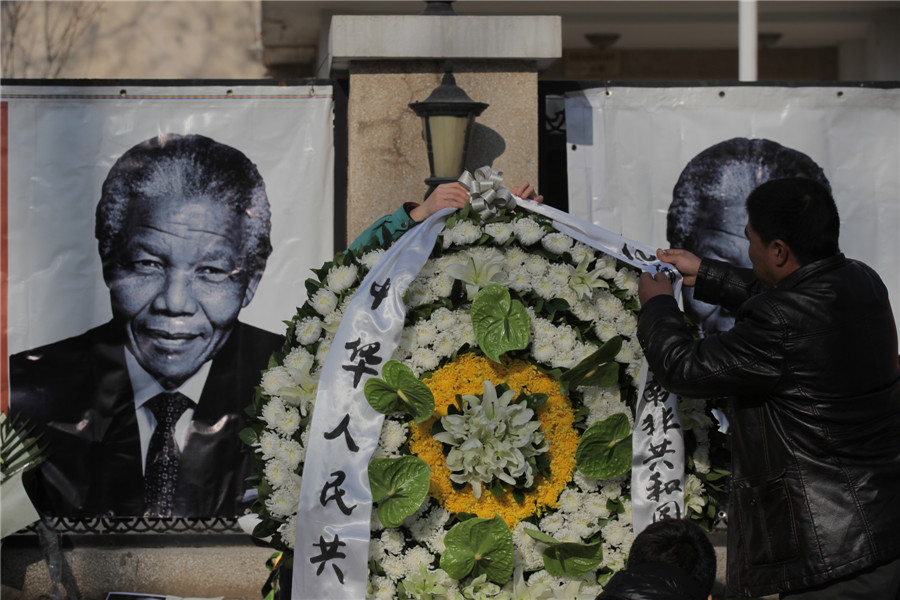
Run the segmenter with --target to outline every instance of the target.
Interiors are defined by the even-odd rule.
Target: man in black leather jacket
[[[650,524],[636,537],[628,555],[627,568],[615,574],[606,585],[596,600],[708,600],[715,581],[716,571],[716,558],[714,549],[706,534],[699,526],[687,519],[666,519]]]
[[[732,396],[733,487],[728,532],[728,584],[743,596],[781,593],[781,598],[866,598],[870,600],[900,598],[900,366],[896,327],[886,289],[877,274],[864,264],[845,258],[838,248],[839,217],[829,189],[811,180],[795,178],[769,181],[753,191],[747,199],[749,256],[754,269],[739,269],[680,250],[658,250],[658,258],[677,267],[697,298],[738,312],[733,329],[696,340],[689,334],[666,277],[641,276],[638,336],[653,372],[670,392],[697,397]]]

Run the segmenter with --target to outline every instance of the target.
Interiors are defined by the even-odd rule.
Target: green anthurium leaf
[[[600,422],[594,424],[585,431],[580,440],[576,452],[576,466],[586,476],[601,479],[609,479],[625,473],[631,468],[632,450],[632,438],[628,418],[622,413],[617,413]]]
[[[537,541],[547,544],[551,545],[560,543],[554,538],[538,530],[529,528],[524,528],[525,533]]]
[[[550,574],[557,577],[566,576],[581,576],[591,571],[601,563],[603,554],[602,540],[591,544],[567,543],[561,543],[549,546],[543,551],[542,555],[545,569]]]
[[[372,377],[367,380],[364,389],[365,396],[370,405],[377,411],[383,414],[389,414],[395,412],[403,412],[409,414],[416,423],[420,423],[430,417],[434,411],[435,404],[433,395],[427,385],[418,380],[410,368],[396,360],[389,360],[382,369],[383,379]]]
[[[506,524],[498,515],[492,519],[474,518],[458,523],[447,533],[444,540],[445,550],[440,559],[440,566],[446,573],[457,580],[470,575],[476,577],[484,573],[489,580],[501,585],[507,582],[513,573],[513,544],[511,532]]]
[[[377,506],[379,519],[385,527],[398,527],[406,517],[415,513],[426,497],[429,489],[431,468],[422,460],[414,456],[405,456],[398,458],[374,458],[369,462],[368,472],[373,501]]]
[[[527,348],[530,338],[530,318],[523,304],[517,300],[512,300],[508,290],[503,285],[491,284],[479,291],[472,302],[471,315],[477,343],[486,356],[497,363],[501,355],[510,350]]]
[[[581,386],[609,387],[615,385],[618,380],[618,364],[613,360],[620,350],[622,345],[622,340],[620,336],[615,336],[602,345],[599,349],[563,374],[559,379],[562,393],[567,396],[570,388]]]

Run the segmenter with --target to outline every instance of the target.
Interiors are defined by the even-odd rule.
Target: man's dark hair
[[[830,186],[820,166],[806,154],[765,138],[746,138],[738,137],[720,142],[703,150],[688,162],[673,189],[673,199],[668,211],[667,222],[667,238],[671,247],[692,250],[699,245],[699,237],[708,231],[722,229],[725,218],[730,218],[736,229],[733,233],[738,236],[745,222],[744,215],[740,213],[745,200],[754,188],[767,180],[791,177],[805,177]]]
[[[96,210],[95,235],[99,243],[99,250],[104,266],[114,260],[122,244],[130,202],[137,199],[152,202],[162,198],[177,198],[187,201],[202,198],[224,205],[242,220],[245,269],[249,274],[261,273],[272,250],[270,241],[271,215],[264,183],[256,166],[239,150],[201,135],[164,134],[139,143],[124,153],[111,168],[103,185],[101,197]]]
[[[631,568],[650,563],[663,563],[676,566],[687,573],[707,591],[711,590],[715,582],[716,572],[716,558],[714,549],[706,533],[696,524],[686,519],[665,519],[648,525],[635,539],[628,556],[628,567]]]
[[[822,185],[809,179],[796,177],[768,181],[755,189],[748,197],[746,203],[750,226],[766,245],[777,238],[784,241],[795,254],[801,265],[833,256],[839,252],[838,242],[840,225],[837,207],[830,191]]]

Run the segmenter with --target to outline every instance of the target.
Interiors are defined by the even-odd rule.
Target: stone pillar
[[[375,219],[396,209],[403,202],[422,200],[427,188],[423,180],[430,175],[420,120],[407,104],[423,100],[440,84],[445,59],[451,60],[456,83],[474,100],[491,105],[478,117],[467,166],[471,170],[487,164],[503,171],[507,188],[525,179],[537,186],[538,95],[537,90],[537,71],[561,55],[560,18],[552,17],[383,16],[377,17],[333,16],[328,39],[321,55],[326,55],[319,77],[332,77],[344,70],[349,71],[347,240],[352,240]]]

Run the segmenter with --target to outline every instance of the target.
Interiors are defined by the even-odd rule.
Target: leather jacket
[[[900,557],[900,374],[896,327],[885,286],[870,267],[840,255],[801,266],[772,289],[764,290],[751,271],[704,259],[699,269],[694,298],[737,311],[733,329],[698,340],[692,337],[672,296],[656,296],[646,303],[639,316],[638,336],[651,369],[666,389],[679,395],[699,397],[731,396],[734,405],[731,414],[733,479],[728,530],[728,585],[740,595],[760,595],[801,590],[835,580]]]

